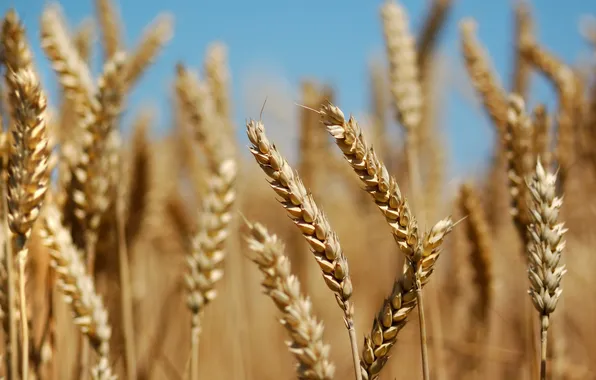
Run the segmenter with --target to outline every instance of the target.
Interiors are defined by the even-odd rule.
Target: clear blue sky
[[[159,12],[169,11],[175,16],[175,36],[135,90],[129,103],[133,108],[143,104],[155,105],[160,111],[160,131],[168,127],[169,99],[175,63],[180,60],[194,67],[201,67],[205,50],[210,42],[220,40],[228,45],[233,84],[234,115],[239,127],[239,137],[244,141],[243,121],[249,117],[258,117],[259,108],[266,95],[275,97],[276,93],[268,94],[266,85],[253,86],[264,78],[273,81],[281,79],[291,101],[299,101],[298,89],[301,78],[313,77],[333,85],[337,92],[337,102],[345,112],[361,114],[366,110],[368,102],[367,66],[372,56],[384,54],[379,13],[382,0],[372,1],[277,1],[269,0],[237,1],[147,0],[143,1],[121,0],[119,6],[126,28],[126,38],[129,48],[137,41],[143,29]],[[485,115],[465,94],[470,92],[468,79],[463,70],[459,45],[457,21],[468,16],[475,18],[479,25],[479,38],[488,48],[504,83],[508,80],[511,66],[512,10],[513,0],[504,1],[454,0],[454,7],[442,38],[440,49],[447,63],[447,94],[441,126],[448,139],[451,163],[450,177],[470,174],[485,164],[492,141],[492,129]],[[596,14],[596,0],[535,0],[530,3],[537,23],[538,39],[566,61],[574,63],[589,55],[589,48],[578,33],[580,19],[587,14]],[[9,7],[15,7],[28,29],[29,38],[35,42],[35,56],[50,92],[55,91],[55,80],[40,49],[37,37],[40,13],[47,0],[2,0],[0,4],[0,12],[4,13]],[[61,4],[72,27],[93,13],[93,0],[62,0]],[[415,31],[422,21],[429,1],[402,0],[409,13],[412,27]],[[540,80],[534,80],[534,101],[545,101],[552,107],[554,100],[550,87]],[[284,107],[293,107],[290,101]]]

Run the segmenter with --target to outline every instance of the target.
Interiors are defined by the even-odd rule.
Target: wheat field
[[[406,7],[395,0],[386,0],[378,9],[377,18],[385,45],[383,61],[369,66],[370,108],[363,118],[335,101],[340,97],[328,83],[304,78],[295,104],[299,136],[280,144],[265,113],[285,113],[274,99],[252,99],[262,105],[261,114],[243,115],[244,125],[236,122],[228,55],[235,53],[224,42],[215,41],[205,49],[202,68],[180,61],[172,67],[167,106],[172,117],[164,134],[155,133],[156,113],[151,107],[130,107],[130,95],[176,34],[176,19],[167,11],[154,17],[136,43],[125,43],[126,21],[120,17],[118,0],[93,0],[94,12],[75,29],[59,3],[45,3],[37,26],[22,22],[19,5],[3,14],[0,35],[0,147],[1,151],[0,310],[2,344],[0,374],[5,379],[354,379],[596,379],[596,276],[596,201],[596,21],[589,19],[581,28],[590,62],[579,64],[557,57],[537,35],[532,7],[521,1],[510,4],[514,28],[509,46],[514,62],[510,79],[496,71],[473,18],[457,19],[463,72],[495,136],[489,167],[482,173],[464,173],[457,182],[449,175],[436,76],[440,36],[456,1],[432,0],[420,28],[413,28]],[[538,76],[551,83],[556,100],[554,107],[532,97],[531,82]],[[43,85],[38,63],[48,61],[59,90],[54,94]],[[92,57],[99,48],[101,67],[94,67]]]

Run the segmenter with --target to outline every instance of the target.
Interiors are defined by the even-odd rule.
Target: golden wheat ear
[[[287,343],[288,347],[298,362],[296,369],[299,379],[307,379],[328,380],[333,378],[335,368],[329,359],[330,348],[323,340],[323,323],[317,320],[313,313],[311,301],[301,293],[299,280],[292,273],[289,259],[284,253],[284,243],[275,235],[270,233],[262,224],[245,221],[249,231],[247,235],[248,246],[252,253],[251,259],[258,267],[264,277],[262,284],[265,292],[273,301],[282,314],[280,322],[287,330],[291,339]]]
[[[323,277],[328,288],[333,291],[337,302],[344,314],[344,321],[348,330],[351,344],[353,361],[357,380],[361,379],[354,323],[354,306],[351,298],[353,290],[347,259],[343,253],[338,237],[332,229],[327,219],[303,184],[298,175],[267,137],[265,133],[264,125],[259,121],[249,120],[246,125],[248,138],[251,144],[248,148],[263,171],[271,180],[270,186],[280,198],[280,202],[301,232],[309,245],[313,254],[323,273]]]

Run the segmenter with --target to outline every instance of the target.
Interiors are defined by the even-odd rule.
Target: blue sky
[[[267,122],[267,112],[286,115],[277,118],[281,125],[276,125],[275,135],[287,149],[295,142],[295,101],[299,101],[299,81],[307,76],[331,84],[337,92],[337,102],[346,113],[365,114],[368,102],[368,86],[367,67],[372,57],[383,57],[384,51],[379,12],[382,1],[319,1],[307,0],[286,2],[269,0],[237,1],[147,0],[143,1],[121,0],[118,5],[126,27],[126,45],[132,48],[148,23],[163,10],[172,13],[175,19],[175,36],[136,88],[129,101],[133,110],[144,104],[159,109],[159,122],[155,132],[161,133],[168,127],[171,84],[176,62],[181,61],[193,67],[201,67],[205,50],[210,42],[218,40],[227,44],[233,83],[234,118],[238,123],[240,139],[244,142],[243,121],[249,117],[257,118],[265,95],[274,104],[266,109],[264,118]],[[440,126],[447,140],[450,159],[450,177],[473,174],[485,164],[492,145],[492,128],[483,112],[471,98],[470,84],[462,66],[457,22],[465,17],[474,17],[479,24],[478,37],[489,50],[503,83],[507,83],[511,67],[512,9],[513,0],[504,1],[454,0],[454,5],[440,44],[441,55],[445,61],[443,78],[446,87]],[[579,22],[583,16],[596,13],[596,2],[588,0],[534,0],[531,4],[537,27],[538,39],[567,62],[574,63],[589,57],[589,48],[579,33]],[[55,93],[55,79],[39,47],[38,36],[40,14],[47,0],[3,0],[0,5],[0,12],[4,13],[10,7],[14,7],[24,21],[45,83],[51,93]],[[93,12],[93,0],[61,0],[61,4],[72,28]],[[401,0],[409,12],[412,30],[416,30],[422,21],[429,1]],[[552,107],[555,103],[550,86],[535,76],[532,102],[543,101]],[[125,125],[134,113],[130,111],[124,118]],[[100,51],[98,47],[96,53],[98,62]]]

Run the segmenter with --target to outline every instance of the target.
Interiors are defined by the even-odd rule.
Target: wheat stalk
[[[289,259],[284,254],[284,245],[276,235],[270,234],[264,226],[258,223],[251,223],[246,221],[249,231],[247,239],[249,249],[253,252],[252,261],[256,263],[264,276],[262,284],[265,292],[273,301],[282,314],[280,321],[287,330],[291,339],[287,344],[289,349],[299,362],[296,369],[299,379],[325,380],[332,379],[335,371],[334,365],[329,360],[329,346],[323,342],[323,324],[317,320],[313,314],[311,301],[301,293],[299,280],[292,273]]]

